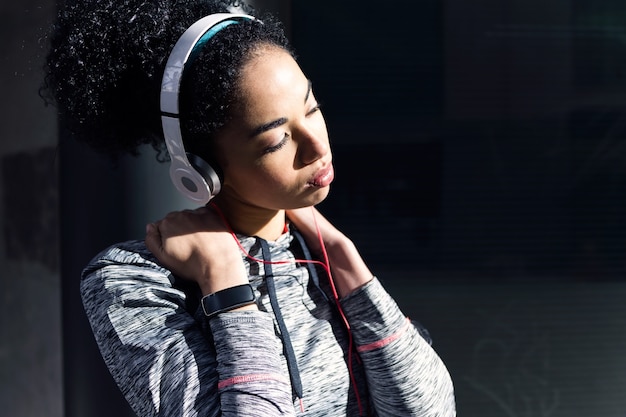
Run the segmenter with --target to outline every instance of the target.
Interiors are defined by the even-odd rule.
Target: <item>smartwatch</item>
[[[244,284],[218,291],[212,294],[207,295],[202,298],[201,302],[204,313],[209,318],[228,311],[241,307],[253,304],[256,299],[253,288],[250,284]]]

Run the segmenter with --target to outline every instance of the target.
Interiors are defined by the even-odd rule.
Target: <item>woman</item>
[[[76,137],[111,155],[134,151],[142,143],[163,149],[164,135],[173,164],[183,163],[182,177],[173,170],[175,185],[192,198],[207,190],[211,202],[197,209],[173,213],[147,227],[145,241],[123,242],[100,253],[85,269],[80,287],[84,305],[106,365],[135,412],[141,416],[358,416],[455,416],[453,386],[443,363],[366,266],[352,242],[312,208],[326,197],[334,174],[327,130],[311,84],[295,61],[279,24],[269,16],[254,20],[250,9],[225,2],[128,1],[110,8],[103,0],[68,5],[61,11],[49,58],[47,84]],[[232,11],[245,12],[245,16],[212,19],[220,22],[205,24],[206,16]],[[185,63],[178,62],[179,44],[187,42]],[[204,28],[190,41],[184,39],[198,24]],[[166,97],[175,97],[171,109]]]

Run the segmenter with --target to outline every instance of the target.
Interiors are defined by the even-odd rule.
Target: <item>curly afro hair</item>
[[[164,150],[159,104],[161,77],[171,49],[184,31],[196,21],[209,14],[235,11],[255,15],[252,8],[236,1],[202,0],[67,0],[60,8],[51,38],[51,46],[46,63],[46,76],[43,88],[45,98],[56,105],[64,123],[75,138],[114,158],[123,153],[137,154],[139,146],[148,144],[160,151]],[[292,53],[281,24],[268,14],[260,17],[263,22],[247,21],[224,28],[207,43],[185,72],[182,79],[180,96],[181,124],[186,147],[191,151],[210,149],[210,137],[228,121],[230,108],[236,103],[238,78],[242,67],[261,45],[274,45]]]

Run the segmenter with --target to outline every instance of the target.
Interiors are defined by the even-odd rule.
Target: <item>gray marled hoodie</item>
[[[310,264],[291,263],[271,265],[275,283],[275,298],[283,317],[297,365],[296,371],[287,366],[284,343],[268,293],[265,265],[244,257],[260,311],[227,312],[207,320],[198,307],[199,295],[196,288],[176,278],[158,263],[142,242],[133,241],[116,245],[99,254],[85,269],[81,286],[84,306],[103,357],[112,375],[135,412],[140,416],[246,416],[261,417],[284,416],[359,416],[359,402],[363,415],[443,417],[455,416],[455,404],[451,379],[443,363],[428,343],[402,313],[377,279],[340,301],[351,328],[355,353],[348,355],[349,340],[346,328],[330,295],[327,279]],[[293,260],[309,254],[294,228],[274,242],[266,242],[254,237],[239,237],[243,247],[254,257],[272,261]],[[300,402],[294,393],[292,381],[301,381],[303,394]],[[348,364],[349,356],[355,385],[351,380]]]

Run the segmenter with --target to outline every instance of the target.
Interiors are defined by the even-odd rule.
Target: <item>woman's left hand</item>
[[[319,256],[323,255],[320,240],[320,234],[323,239],[324,244],[327,248],[332,247],[339,242],[343,240],[348,240],[348,238],[326,219],[314,206],[285,211],[287,216],[304,237],[310,250]]]
[[[287,211],[287,216],[304,237],[311,251],[321,257],[323,251],[322,244],[326,250],[336,286],[340,296],[345,296],[370,281],[373,275],[363,260],[353,242],[332,224],[313,206]]]

